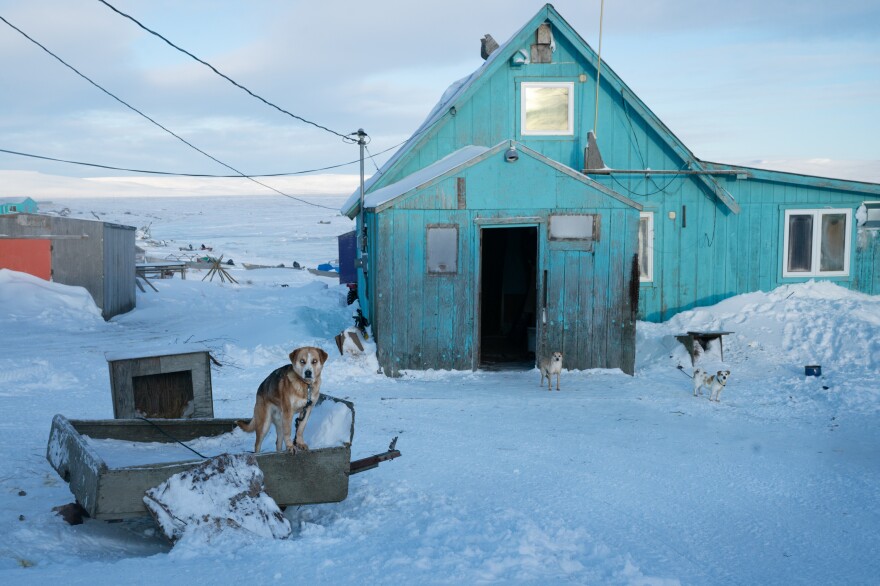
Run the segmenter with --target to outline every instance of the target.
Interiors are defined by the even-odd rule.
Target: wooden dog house
[[[130,419],[139,417],[172,419],[213,417],[213,406],[209,350],[201,345],[187,344],[180,346],[148,350],[144,349],[122,353],[109,353],[105,355],[108,362],[115,419]]]

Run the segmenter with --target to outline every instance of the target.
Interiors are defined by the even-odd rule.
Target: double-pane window
[[[829,209],[825,210],[785,210],[783,277],[814,276],[845,276],[849,274],[849,263],[851,239],[851,221],[852,211],[848,209]]]

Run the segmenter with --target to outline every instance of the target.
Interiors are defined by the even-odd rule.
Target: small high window
[[[783,273],[783,277],[838,276],[845,276],[849,275],[852,209],[824,209],[820,210],[785,210]]]
[[[640,217],[638,235],[639,277],[640,282],[653,282],[654,256],[654,216],[653,212],[640,212]]]
[[[428,225],[427,230],[427,270],[429,274],[457,274],[458,240],[458,227],[454,225]]]
[[[574,103],[574,82],[522,82],[521,87],[521,134],[526,135],[573,135]]]
[[[549,223],[549,236],[550,240],[598,240],[598,215],[582,215],[551,215]]]

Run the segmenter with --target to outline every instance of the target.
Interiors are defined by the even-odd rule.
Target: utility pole
[[[367,231],[365,223],[364,203],[365,195],[364,179],[365,169],[365,160],[364,156],[365,150],[367,134],[361,127],[356,133],[358,138],[357,143],[360,149],[360,206],[359,213],[361,228],[361,232],[359,236],[359,244],[361,252],[366,252],[366,247]],[[365,264],[362,267],[366,275],[366,268]]]

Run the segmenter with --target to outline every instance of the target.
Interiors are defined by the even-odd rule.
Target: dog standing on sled
[[[308,450],[308,446],[303,439],[303,433],[314,405],[320,396],[321,372],[329,354],[319,348],[307,346],[296,349],[289,354],[290,364],[280,367],[268,375],[260,385],[257,392],[253,418],[249,421],[237,420],[237,425],[246,432],[256,431],[255,453],[259,453],[264,439],[271,425],[275,425],[276,441],[276,451],[282,451],[285,445],[288,450]],[[294,414],[298,414],[296,429],[292,430]],[[292,432],[295,432],[295,439],[291,439]]]

